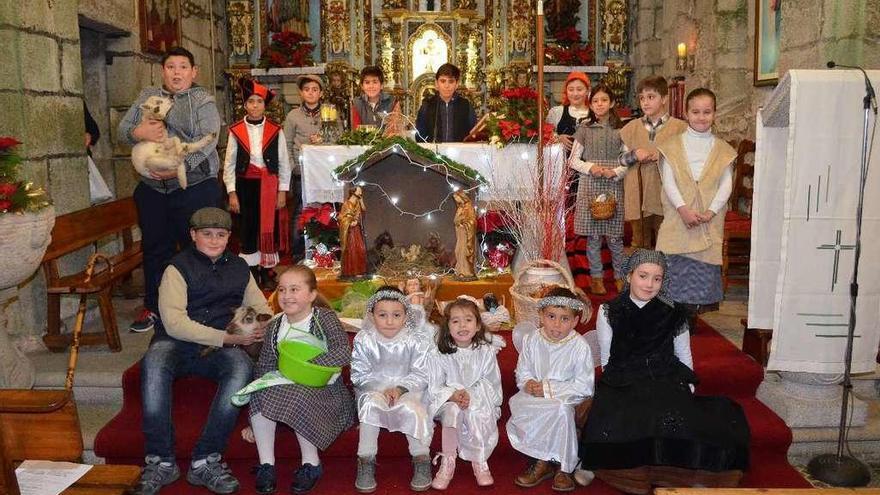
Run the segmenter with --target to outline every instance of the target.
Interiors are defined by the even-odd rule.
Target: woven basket
[[[606,220],[611,218],[614,216],[617,203],[616,199],[612,196],[609,195],[605,201],[594,200],[590,205],[592,218],[596,220]]]
[[[539,300],[528,295],[539,289],[542,284],[525,278],[529,268],[553,268],[563,280],[562,284],[551,282],[574,291],[577,289],[571,274],[559,264],[550,260],[536,260],[528,263],[514,275],[514,283],[509,290],[513,301],[515,312],[515,318],[517,322],[531,321],[539,326],[539,315],[537,305]]]

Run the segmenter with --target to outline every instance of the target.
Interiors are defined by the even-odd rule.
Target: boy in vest
[[[285,207],[287,192],[290,188],[291,170],[286,140],[280,125],[265,117],[265,107],[274,98],[274,93],[265,86],[247,78],[240,81],[246,115],[244,119],[230,126],[223,176],[229,199],[229,210],[239,215],[240,256],[246,261],[261,288],[274,291],[275,282],[268,271],[279,263],[279,252],[290,252],[289,221]],[[276,210],[279,230],[276,236]]]
[[[215,140],[208,146],[185,157],[188,188],[182,190],[173,171],[165,175],[155,175],[151,178],[141,177],[133,195],[138,211],[138,221],[142,236],[144,282],[145,286],[144,309],[129,328],[136,332],[145,332],[153,329],[158,314],[158,288],[163,271],[179,246],[189,245],[188,220],[195,211],[205,206],[221,206],[222,192],[217,177],[220,163]],[[199,72],[192,53],[182,47],[173,47],[162,58],[162,86],[144,88],[118,125],[118,138],[121,143],[133,145],[141,141],[161,142],[167,137],[178,137],[185,142],[196,141],[209,134],[219,135],[222,122],[213,96],[206,88],[193,84]],[[171,98],[174,103],[163,122],[141,118],[142,112],[141,106],[150,96],[163,96]]]
[[[641,119],[632,120],[619,131],[627,151],[622,152],[621,163],[628,166],[638,163],[634,150],[642,149],[650,153],[650,158],[629,169],[624,179],[624,220],[630,223],[632,230],[632,238],[631,247],[653,249],[657,233],[664,217],[660,198],[661,186],[656,142],[685,131],[688,126],[685,122],[670,116],[668,112],[668,83],[662,76],[652,75],[640,81],[637,86],[640,107],[644,115]]]
[[[229,212],[211,207],[197,210],[190,219],[190,246],[177,254],[163,274],[158,301],[161,320],[157,321],[155,335],[140,364],[145,463],[136,491],[139,495],[153,495],[180,477],[180,470],[175,460],[174,431],[172,413],[172,386],[175,379],[195,375],[215,381],[218,385],[205,425],[191,455],[192,462],[186,478],[190,484],[205,487],[213,493],[228,494],[238,490],[240,484],[220,458],[239,415],[239,409],[231,403],[231,396],[252,380],[252,360],[241,347],[262,339],[262,327],[249,336],[228,334],[225,329],[238,306],[251,306],[259,313],[272,313],[249,271],[246,262],[226,249],[232,224]],[[216,352],[202,353],[206,347],[217,347]]]
[[[418,133],[417,140],[436,143],[451,142],[462,142],[476,123],[476,116],[473,108],[468,100],[456,93],[459,84],[460,74],[459,68],[449,63],[445,63],[439,67],[435,75],[435,83],[437,94],[423,101],[418,113],[416,125]]]

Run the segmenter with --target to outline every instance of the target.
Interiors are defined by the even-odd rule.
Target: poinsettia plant
[[[304,207],[300,216],[298,226],[300,230],[305,232],[305,234],[313,244],[323,244],[330,250],[339,245],[339,241],[338,224],[336,218],[336,212],[332,203],[324,203],[319,205]]]
[[[500,109],[490,114],[487,120],[487,128],[491,144],[501,146],[512,142],[525,141],[530,141],[538,136],[538,124],[543,125],[543,138],[545,144],[549,143],[553,136],[554,127],[544,122],[538,123],[538,95],[534,89],[527,87],[504,89],[501,93],[503,105]],[[546,102],[542,102],[546,111]]]
[[[575,26],[568,26],[558,30],[551,35],[552,41],[544,48],[545,63],[553,65],[577,66],[590,65],[593,61],[593,48],[587,43],[581,43],[581,33]]]
[[[282,67],[294,67],[311,66],[315,64],[312,58],[312,53],[314,46],[310,38],[291,31],[283,31],[272,34],[270,45],[262,52],[259,62],[259,66],[263,68]]]
[[[7,213],[17,213],[42,209],[50,204],[46,194],[41,188],[34,188],[31,182],[18,179],[20,159],[14,147],[22,143],[12,137],[0,137],[0,214]]]

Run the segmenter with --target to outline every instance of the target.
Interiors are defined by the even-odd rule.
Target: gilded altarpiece
[[[310,32],[312,39],[319,47],[316,60],[327,64],[325,74],[336,72],[344,75],[345,83],[337,86],[333,92],[338,102],[359,92],[356,74],[365,65],[380,65],[386,74],[386,89],[400,98],[405,113],[413,119],[423,98],[433,91],[434,71],[441,62],[454,62],[462,71],[460,91],[473,102],[478,114],[484,113],[504,87],[535,84],[534,69],[536,0],[312,0],[311,7],[319,6],[321,11],[308,14],[312,19],[319,18],[320,33]],[[590,43],[594,51],[593,65],[609,65],[609,71],[604,80],[611,85],[618,100],[623,101],[629,87],[628,34],[632,24],[625,0],[545,0],[544,5],[547,39],[552,42],[552,33],[573,23],[583,40]],[[269,0],[228,0],[231,53],[239,64],[247,52],[259,50],[260,43],[266,42]],[[309,26],[301,14],[296,19],[297,26]],[[255,26],[250,35],[256,42],[246,43],[249,25]],[[257,15],[259,23],[247,24],[248,15]],[[301,9],[307,0],[295,2]],[[256,14],[247,11],[247,1]]]

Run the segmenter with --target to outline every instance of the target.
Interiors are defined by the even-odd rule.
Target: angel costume
[[[517,450],[533,458],[560,463],[560,470],[571,474],[578,462],[578,442],[575,423],[575,406],[592,395],[594,383],[593,361],[589,345],[583,337],[575,331],[560,341],[552,341],[542,329],[535,328],[523,337],[516,372],[517,385],[521,390],[509,400],[511,416],[507,424],[507,433],[512,446]],[[535,380],[543,384],[544,397],[536,397],[522,390],[528,380]]]
[[[432,345],[431,330],[426,330],[424,310],[419,306],[412,306],[406,303],[407,319],[403,328],[393,338],[386,338],[376,329],[371,310],[373,305],[369,303],[362,328],[354,338],[351,369],[351,380],[355,388],[355,395],[361,428],[361,444],[367,441],[370,445],[359,445],[359,456],[375,455],[376,443],[379,428],[384,428],[392,432],[401,432],[407,435],[412,455],[426,454],[433,434],[433,423],[423,402],[423,396],[428,384],[428,354]],[[393,405],[389,406],[382,391],[397,386],[407,389]],[[423,445],[422,452],[414,452],[417,443]],[[364,437],[367,431],[371,432],[368,439]],[[369,301],[375,304],[375,297]]]
[[[498,443],[498,431],[497,422],[501,413],[500,407],[503,399],[500,372],[496,357],[498,349],[488,341],[476,347],[457,348],[454,353],[447,354],[432,352],[430,362],[430,379],[428,392],[430,399],[429,412],[431,417],[438,419],[442,426],[457,429],[459,456],[466,461],[485,463]],[[454,392],[461,389],[466,390],[470,398],[470,403],[467,409],[462,410],[456,403],[447,402]]]

